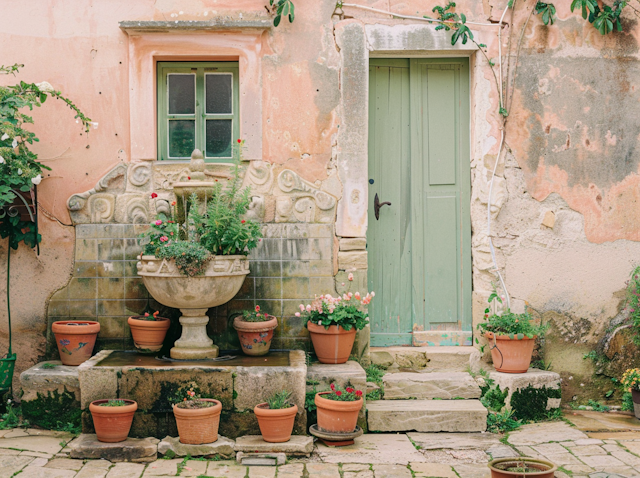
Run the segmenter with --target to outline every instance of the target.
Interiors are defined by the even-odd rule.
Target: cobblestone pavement
[[[603,478],[640,477],[640,431],[591,434],[594,438],[563,421],[528,425],[506,436],[484,433],[433,434],[429,433],[385,434],[369,434],[356,439],[356,445],[342,448],[330,448],[318,443],[312,456],[306,459],[291,459],[287,464],[278,467],[240,466],[234,461],[225,461],[186,459],[159,459],[150,463],[113,463],[103,460],[78,460],[69,458],[67,444],[73,437],[67,433],[33,429],[0,431],[0,478],[128,478],[167,477],[294,478],[303,477],[335,478],[488,478],[490,474],[486,464],[492,458],[522,455],[545,458],[560,466],[556,478]]]

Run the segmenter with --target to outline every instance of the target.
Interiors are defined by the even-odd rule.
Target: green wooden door
[[[369,308],[371,321],[371,343],[375,346],[412,344],[412,330],[442,331],[445,336],[448,331],[471,331],[470,171],[469,134],[469,72],[467,59],[423,59],[401,60],[378,59],[370,61],[369,120],[369,204],[367,244],[369,262],[368,287],[377,293]],[[375,217],[374,202],[377,193],[379,202],[392,202],[379,208],[379,219]]]

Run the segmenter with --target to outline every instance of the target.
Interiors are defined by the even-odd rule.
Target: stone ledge
[[[468,373],[460,372],[437,372],[425,373],[405,372],[403,373],[388,373],[383,376],[385,400],[396,399],[442,399],[449,400],[458,397],[466,399],[480,399],[481,391],[476,381]]]
[[[20,378],[21,387],[24,393],[22,397],[22,401],[29,401],[37,399],[37,393],[44,394],[55,391],[62,393],[66,391],[74,394],[76,399],[80,402],[80,385],[79,380],[78,367],[62,365],[62,361],[49,361],[39,363],[21,373]],[[44,368],[45,364],[53,364],[54,368]]]
[[[262,436],[258,435],[251,435],[237,438],[234,448],[236,452],[252,453],[284,453],[288,456],[310,456],[314,447],[313,442],[313,438],[308,436],[291,436],[290,441],[279,443],[270,443],[263,440]]]
[[[199,31],[222,30],[245,29],[268,29],[272,28],[272,22],[270,18],[256,16],[246,19],[227,16],[218,16],[206,21],[121,21],[119,24],[120,28],[129,34],[134,33],[160,33],[174,31]]]
[[[159,453],[163,455],[172,454],[177,457],[192,456],[201,456],[208,457],[221,456],[225,458],[231,458],[235,456],[234,446],[236,442],[220,435],[214,443],[196,445],[188,444],[184,444],[179,441],[179,437],[173,437],[167,436],[159,443],[157,448]]]
[[[285,453],[252,453],[238,452],[236,456],[236,460],[238,464],[249,466],[275,466],[284,465],[286,462],[286,457]]]
[[[157,460],[158,440],[154,438],[146,438],[142,439],[128,438],[125,441],[116,443],[108,443],[100,442],[95,434],[82,434],[67,445],[70,450],[70,457],[80,459],[104,459],[114,462],[124,462],[145,463]]]
[[[501,390],[509,389],[505,402],[506,407],[511,408],[511,399],[514,392],[530,387],[537,388],[545,388],[555,390],[560,389],[561,379],[559,373],[531,368],[525,373],[508,373],[498,372],[494,370],[489,373],[489,378],[493,380],[496,385],[499,385]],[[560,398],[548,398],[547,405],[547,410],[560,407]]]

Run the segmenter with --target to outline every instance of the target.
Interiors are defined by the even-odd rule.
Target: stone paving
[[[640,477],[640,431],[586,433],[563,421],[526,425],[506,436],[484,433],[447,433],[369,434],[356,439],[356,445],[340,448],[331,448],[317,443],[311,458],[289,460],[287,464],[276,467],[256,466],[240,466],[233,460],[159,459],[150,463],[114,463],[104,460],[82,460],[69,458],[67,443],[74,438],[69,433],[30,429],[0,430],[0,478],[137,478],[162,477],[297,478],[301,477],[336,478],[486,478],[490,476],[486,463],[493,458],[523,455],[546,458],[560,466],[555,478],[603,478]]]

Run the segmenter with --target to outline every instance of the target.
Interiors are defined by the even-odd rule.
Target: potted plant
[[[330,294],[322,295],[317,298],[309,305],[300,304],[300,312],[294,314],[299,317],[303,314],[308,318],[307,325],[316,355],[321,363],[334,364],[345,363],[348,359],[354,343],[356,331],[364,328],[369,322],[368,314],[364,307],[369,304],[376,293],[372,292],[363,297],[359,292],[354,293],[350,292],[334,298]],[[348,280],[352,280],[351,273]]]
[[[166,306],[181,309],[182,335],[170,352],[171,358],[182,359],[216,358],[219,350],[207,335],[206,326],[209,320],[206,314],[208,308],[224,304],[233,298],[240,289],[249,270],[247,255],[257,246],[262,234],[260,224],[244,217],[251,203],[250,188],[241,188],[240,166],[236,163],[228,180],[209,179],[204,172],[205,166],[201,151],[194,150],[188,173],[172,185],[176,201],[171,198],[161,198],[154,192],[150,196],[157,201],[155,209],[160,212],[142,238],[146,241],[137,269],[149,293],[159,302]]]
[[[126,399],[107,399],[92,401],[89,407],[97,437],[99,441],[109,443],[120,442],[126,440],[128,436],[134,415],[137,409],[137,402]]]
[[[68,365],[75,366],[79,365],[91,357],[97,336],[100,330],[100,323],[93,321],[57,321],[52,324],[52,329],[63,365]]]
[[[490,308],[485,308],[485,322],[478,324],[478,329],[482,331],[489,342],[494,367],[498,372],[515,373],[525,373],[529,368],[536,338],[544,333],[548,327],[548,324],[536,323],[527,310],[521,314],[514,313],[508,308],[500,313],[493,312],[490,316]],[[495,300],[502,305],[502,300],[495,291],[489,296],[489,305]]]
[[[550,462],[542,459],[523,457],[517,458],[501,458],[491,461],[488,465],[491,471],[491,478],[521,478],[525,477],[546,478],[554,478],[557,466]]]
[[[314,402],[317,408],[317,422],[318,428],[322,431],[336,433],[350,433],[354,431],[356,427],[359,412],[364,403],[362,391],[356,390],[348,385],[344,390],[334,384],[331,384],[331,391],[316,393]]]
[[[151,316],[148,312],[140,316],[132,316],[128,318],[128,322],[136,348],[142,353],[153,353],[161,350],[167,331],[170,325],[170,320],[167,318],[159,317],[159,311],[155,311]]]
[[[215,399],[201,398],[198,387],[194,384],[188,388],[181,388],[176,395],[176,402],[173,406],[173,412],[176,420],[180,441],[181,443],[198,445],[217,441],[218,437],[218,431],[222,406],[221,402]]]
[[[259,311],[261,307],[256,305],[254,310],[250,311],[244,311],[242,314],[235,317],[233,325],[237,332],[244,354],[252,356],[259,356],[267,354],[269,350],[273,336],[274,330],[278,325],[277,317]]]
[[[291,392],[285,390],[276,393],[266,400],[267,402],[256,405],[254,412],[257,418],[263,440],[272,443],[279,443],[288,441],[291,437],[295,419],[298,409],[297,405],[290,403]]]
[[[640,369],[636,368],[626,370],[622,377],[621,382],[623,389],[624,389],[632,394],[633,405],[636,418],[640,419]]]

